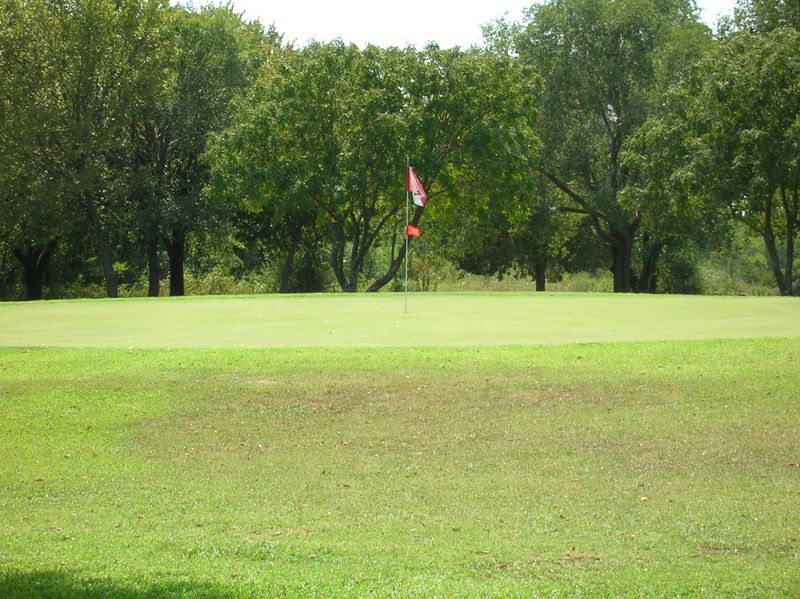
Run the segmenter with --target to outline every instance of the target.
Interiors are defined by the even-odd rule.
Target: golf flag
[[[406,229],[406,233],[407,237],[419,237],[420,235],[420,230],[419,228],[412,225],[407,225]]]
[[[427,196],[419,179],[411,167],[407,167],[407,191],[412,194],[413,202],[417,205],[421,207],[425,206],[427,200]]]

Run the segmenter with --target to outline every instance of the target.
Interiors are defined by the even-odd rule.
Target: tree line
[[[318,291],[332,284],[344,291],[378,290],[392,283],[405,258],[405,164],[410,160],[429,194],[429,205],[413,209],[411,224],[422,226],[426,248],[468,272],[487,274],[517,273],[534,278],[538,290],[564,272],[608,268],[616,292],[686,291],[681,282],[696,256],[722,246],[742,228],[760,238],[776,289],[786,296],[799,292],[794,275],[800,171],[800,8],[781,0],[742,0],[715,34],[700,22],[693,0],[554,0],[532,5],[520,23],[502,20],[486,25],[484,45],[470,48],[360,48],[341,41],[288,45],[277,30],[244,20],[229,6],[190,9],[159,0],[0,0],[0,297],[40,299],[53,289],[64,295],[101,282],[108,297],[117,297],[121,286],[146,281],[147,295],[158,295],[167,280],[169,295],[184,295],[185,271],[223,270],[235,276],[272,269],[276,291]]]

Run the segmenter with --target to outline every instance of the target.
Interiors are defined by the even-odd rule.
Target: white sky
[[[420,48],[427,42],[433,40],[443,47],[458,45],[464,47],[482,42],[481,26],[507,13],[512,20],[521,20],[523,8],[530,6],[534,0],[281,0],[232,0],[233,8],[250,20],[259,20],[266,26],[274,23],[278,31],[284,34],[285,41],[303,45],[312,38],[321,41],[329,41],[338,37],[361,46],[371,43],[381,46],[405,46],[411,44]],[[731,14],[735,0],[697,0],[704,22],[713,27],[719,14]]]

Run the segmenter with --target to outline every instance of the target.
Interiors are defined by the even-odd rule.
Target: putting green
[[[443,346],[518,344],[522,345],[800,336],[800,302],[795,298],[767,297],[733,297],[597,294],[469,293],[416,293],[409,296],[406,314],[402,294],[363,294],[285,295],[58,301],[0,304],[0,346],[41,346],[115,348],[260,347],[316,347]]]

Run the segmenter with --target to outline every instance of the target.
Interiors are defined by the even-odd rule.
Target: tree
[[[210,192],[218,203],[235,205],[239,212],[261,223],[250,227],[264,230],[268,237],[264,242],[285,255],[281,276],[280,291],[287,292],[296,253],[306,235],[317,227],[318,216],[330,190],[339,184],[334,161],[339,153],[333,135],[333,124],[339,120],[339,111],[344,106],[336,100],[336,85],[346,85],[339,80],[344,46],[329,47],[325,45],[312,44],[303,50],[288,49],[263,66],[252,89],[235,103],[231,125],[219,134],[212,136],[209,153],[212,170]]]
[[[681,87],[694,71],[706,53],[714,47],[714,41],[706,27],[698,23],[674,29],[670,40],[658,49],[654,57],[654,82],[648,103],[648,118],[629,138],[622,151],[622,164],[634,175],[619,195],[619,203],[632,209],[638,206],[646,206],[641,221],[637,257],[639,269],[633,281],[635,289],[646,292],[667,291],[688,293],[692,288],[667,275],[669,270],[690,270],[693,266],[685,260],[699,249],[708,249],[722,241],[727,231],[722,216],[693,185],[687,157],[691,152],[691,135],[686,117],[691,100]]]
[[[43,298],[43,286],[50,261],[57,246],[74,224],[74,216],[65,201],[64,160],[61,140],[60,97],[64,55],[64,48],[59,26],[60,15],[45,1],[22,2],[15,0],[4,0],[0,14],[0,114],[0,213],[0,233],[13,256],[22,264],[25,299],[35,300]]]
[[[65,44],[61,101],[61,147],[64,153],[65,175],[69,183],[64,189],[76,213],[84,215],[87,231],[94,241],[109,298],[118,296],[118,277],[114,267],[116,249],[128,236],[136,215],[125,180],[118,175],[125,166],[131,138],[130,125],[137,111],[156,102],[164,85],[165,67],[169,54],[169,22],[166,18],[168,4],[163,0],[82,0],[61,6],[59,33]]]
[[[435,45],[430,45],[416,55],[405,81],[408,97],[406,147],[425,188],[440,212],[449,212],[450,222],[456,225],[465,212],[488,210],[501,212],[518,202],[530,200],[532,189],[529,177],[538,157],[540,141],[534,130],[538,114],[533,100],[541,82],[514,54],[494,49],[442,49]],[[393,279],[405,259],[406,244],[400,244],[398,251],[393,255],[386,273],[375,280],[367,290],[377,291]],[[416,227],[425,209],[417,206],[410,221]]]
[[[795,0],[739,0],[734,10],[734,18],[723,24],[723,33],[732,33],[736,31],[748,31],[752,33],[766,33],[778,28],[793,28],[800,31],[800,4]]]
[[[404,66],[411,52],[394,49],[384,50],[370,45],[363,52],[350,45],[343,54],[335,102],[342,109],[333,123],[331,144],[337,149],[332,175],[334,188],[322,197],[321,208],[327,217],[332,235],[330,261],[335,277],[343,291],[357,292],[364,264],[377,239],[390,219],[401,210],[403,164],[405,144],[403,139],[407,107],[404,96],[404,77],[407,72]]]
[[[660,50],[680,28],[694,26],[697,18],[693,2],[680,0],[657,2],[653,0],[554,0],[546,4],[533,6],[528,12],[524,29],[517,41],[518,52],[543,76],[545,90],[541,97],[541,132],[544,143],[539,170],[566,200],[557,209],[588,216],[595,232],[608,246],[611,253],[615,292],[637,290],[637,281],[646,278],[632,274],[635,248],[648,205],[621,202],[621,194],[637,176],[621,159],[624,146],[646,120],[656,80],[656,59]]]
[[[163,99],[134,124],[139,159],[134,162],[143,170],[146,184],[142,190],[143,219],[141,229],[148,256],[150,293],[156,295],[160,276],[159,238],[164,242],[169,259],[170,295],[183,295],[187,236],[207,224],[214,214],[204,191],[208,183],[209,171],[205,156],[207,136],[226,127],[230,115],[229,104],[236,95],[244,92],[253,81],[254,74],[271,47],[279,43],[279,36],[271,29],[266,36],[258,23],[245,23],[229,6],[203,8],[198,14],[178,7],[174,13],[176,31],[168,90]]]
[[[800,32],[793,29],[777,29],[765,34],[740,33],[724,41],[701,65],[696,76],[687,85],[687,93],[696,98],[689,116],[693,135],[693,172],[701,189],[734,218],[742,222],[763,239],[770,267],[778,289],[783,296],[795,293],[793,272],[798,226],[800,179],[800,90]]]
[[[315,92],[330,85],[325,80],[316,81],[309,52],[283,48],[263,65],[252,88],[232,105],[232,119],[227,129],[211,135],[208,154],[211,168],[211,177],[208,192],[215,205],[227,206],[227,212],[234,215],[239,236],[251,245],[259,245],[261,253],[281,262],[278,290],[283,294],[290,291],[295,258],[309,236],[316,241],[320,191],[324,184],[326,135],[329,131],[326,125],[333,119],[323,114],[325,109]]]
[[[442,249],[461,269],[474,274],[504,276],[509,274],[533,278],[536,291],[545,291],[547,280],[557,280],[564,271],[568,258],[568,242],[575,233],[576,227],[580,219],[575,215],[564,214],[551,210],[544,199],[526,204],[518,203],[515,210],[491,210],[463,215],[459,220],[458,231],[454,233],[445,229],[447,240]]]
[[[529,124],[536,112],[528,108],[529,78],[521,76],[511,60],[494,59],[479,51],[442,50],[432,45],[423,51],[355,47],[335,41],[285,53],[273,68],[265,69],[249,97],[238,106],[231,128],[217,138],[211,153],[215,173],[213,189],[236,202],[256,204],[270,218],[298,236],[312,227],[323,228],[329,237],[331,267],[342,291],[357,291],[369,254],[406,205],[403,188],[406,157],[410,156],[431,198],[446,192],[452,197],[469,196],[468,191],[516,178],[536,143]],[[368,290],[376,291],[392,280],[404,259],[405,244],[392,253],[387,272],[369,285]],[[417,207],[411,223],[418,224],[424,210]],[[275,239],[290,250],[297,238],[288,243]]]
[[[150,274],[149,294],[158,293],[160,274],[159,243],[163,239],[170,257],[172,294],[182,294],[186,236],[208,221],[209,211],[203,192],[208,172],[203,156],[207,134],[226,125],[229,100],[248,85],[261,58],[265,37],[260,25],[246,24],[229,7],[204,9],[200,14],[169,6],[167,0],[82,0],[66,3],[5,1],[3,37],[6,52],[0,67],[15,84],[2,88],[9,117],[0,154],[8,157],[7,178],[16,181],[4,191],[26,209],[14,212],[14,234],[29,239],[17,249],[31,284],[41,274],[59,233],[51,227],[43,232],[45,218],[62,229],[69,222],[94,246],[110,298],[118,295],[115,263],[124,256],[120,250],[141,243],[145,246]],[[47,193],[52,210],[30,210],[40,193]],[[33,229],[38,218],[35,244],[23,229]]]
[[[403,162],[403,112],[406,106],[402,88],[403,62],[409,54],[402,50],[369,47],[363,51],[354,46],[336,42],[329,44],[314,43],[299,51],[286,51],[276,63],[264,69],[250,96],[239,105],[232,127],[219,137],[211,153],[215,166],[214,188],[220,196],[229,198],[260,213],[264,219],[275,224],[271,241],[287,253],[281,277],[281,291],[286,291],[295,253],[305,236],[314,235],[320,227],[326,232],[330,246],[330,265],[342,291],[357,291],[363,263],[386,222],[400,209],[402,193],[386,193],[394,187],[402,190],[398,181]]]

